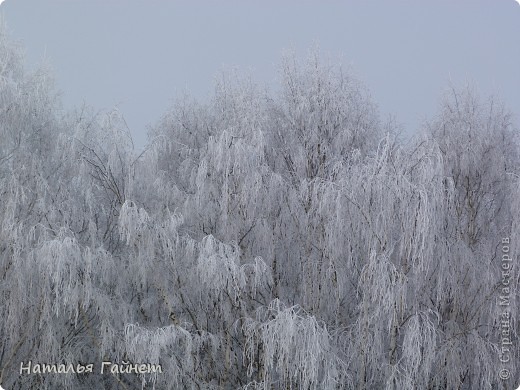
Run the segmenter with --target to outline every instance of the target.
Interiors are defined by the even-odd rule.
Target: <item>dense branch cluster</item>
[[[19,51],[1,32],[0,39],[0,385],[10,389],[98,389],[102,388],[213,389],[498,389],[503,381],[497,375],[501,337],[502,241],[507,238],[509,255],[517,265],[520,214],[518,138],[509,113],[495,100],[482,100],[470,88],[449,90],[436,116],[410,140],[402,141],[391,123],[383,123],[366,89],[347,72],[323,62],[315,53],[303,64],[287,55],[280,68],[280,90],[266,93],[249,79],[230,72],[217,81],[214,96],[205,104],[181,98],[150,131],[146,150],[137,155],[123,117],[116,111],[96,116],[87,109],[64,113],[59,106],[46,72],[25,73]],[[93,373],[44,374],[19,372],[30,361],[34,364],[95,364]],[[160,364],[161,372],[98,371],[102,361],[121,365]],[[515,304],[520,273],[512,273],[508,301],[512,318],[519,318]],[[512,369],[518,359],[520,344],[511,321]],[[519,375],[513,371],[510,388]]]

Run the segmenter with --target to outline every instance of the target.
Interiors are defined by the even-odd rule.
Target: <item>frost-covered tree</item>
[[[123,117],[117,110],[95,114],[87,108],[66,113],[59,108],[47,71],[25,72],[22,55],[1,30],[0,41],[0,385],[10,389],[100,388],[215,389],[450,389],[501,388],[497,373],[501,310],[497,303],[501,281],[501,238],[518,236],[520,216],[517,131],[508,112],[495,101],[482,101],[470,89],[452,90],[423,133],[405,143],[399,140],[391,125],[383,124],[365,87],[348,72],[322,61],[315,51],[302,65],[292,55],[282,59],[279,90],[263,90],[249,78],[230,71],[218,79],[213,97],[204,105],[184,96],[153,127],[146,150],[137,155]],[[19,374],[28,363],[97,364],[92,373]],[[510,281],[512,319],[517,317],[518,275]],[[125,372],[141,362],[161,366],[161,372]],[[119,362],[118,369],[99,374],[102,361]],[[511,323],[515,357],[518,353],[515,322]],[[518,246],[513,241],[509,248],[516,265]]]
[[[441,321],[442,338],[438,360],[445,368],[434,382],[437,386],[454,386],[458,382],[462,388],[491,387],[496,380],[495,343],[500,332],[497,322],[499,306],[497,302],[501,280],[501,243],[503,238],[514,237],[517,233],[517,216],[516,205],[519,161],[518,156],[518,134],[511,121],[511,115],[495,98],[484,102],[470,87],[459,90],[452,89],[443,102],[439,115],[428,127],[429,136],[439,145],[443,159],[444,171],[444,187],[450,195],[446,198],[445,215],[437,248],[439,261],[436,291],[434,302]],[[516,244],[511,245],[511,256],[518,256]],[[511,282],[511,291],[517,291],[517,282]],[[461,355],[472,359],[461,359]]]

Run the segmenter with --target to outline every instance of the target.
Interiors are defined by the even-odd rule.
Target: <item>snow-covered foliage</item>
[[[290,54],[282,60],[279,92],[264,91],[249,78],[230,72],[217,80],[214,97],[202,105],[185,96],[170,109],[150,132],[145,152],[136,154],[124,118],[117,110],[95,115],[86,108],[66,113],[59,109],[47,71],[25,72],[19,49],[0,30],[0,385],[10,389],[111,389],[463,389],[511,387],[519,378],[514,360],[518,360],[520,343],[516,335],[518,281],[517,264],[520,218],[518,133],[504,107],[495,100],[482,101],[472,89],[452,89],[443,100],[437,115],[412,139],[403,143],[390,124],[381,121],[366,89],[349,72],[322,61],[316,52],[302,65]],[[513,269],[508,280],[512,379],[505,383],[497,376],[503,323],[500,302],[504,280],[501,245],[506,237]],[[94,364],[93,373],[44,374],[20,372],[30,361],[34,364]],[[161,369],[139,371],[142,364]]]

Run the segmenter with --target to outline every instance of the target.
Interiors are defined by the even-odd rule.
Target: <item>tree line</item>
[[[25,72],[20,48],[1,30],[0,45],[0,384],[7,389],[105,388],[124,389],[493,389],[511,388],[520,376],[515,372],[520,343],[516,336],[517,259],[520,215],[518,133],[510,112],[495,98],[482,99],[471,87],[448,89],[436,113],[410,140],[401,136],[393,121],[383,121],[365,86],[350,73],[325,61],[315,52],[302,62],[290,54],[281,60],[279,89],[266,92],[250,78],[231,72],[220,77],[210,98],[204,103],[183,95],[150,130],[147,147],[138,154],[123,117],[118,110],[97,114],[87,107],[63,111],[47,71]],[[503,313],[510,312],[511,376],[507,381],[498,376],[504,333]],[[31,372],[37,364],[95,368],[59,374]],[[514,265],[504,291],[503,240]],[[140,364],[160,366],[160,370],[139,371]]]

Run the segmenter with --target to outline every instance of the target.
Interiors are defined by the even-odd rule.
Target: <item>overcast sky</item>
[[[323,53],[342,60],[367,85],[383,116],[393,114],[408,132],[417,131],[424,119],[434,114],[441,95],[450,82],[458,86],[468,81],[477,86],[482,95],[498,94],[515,115],[517,125],[520,121],[520,6],[515,0],[425,0],[291,1],[210,1],[82,0],[5,0],[0,10],[12,36],[25,46],[28,66],[33,67],[45,58],[51,67],[65,107],[73,107],[85,102],[97,109],[109,109],[117,105],[126,118],[138,147],[145,145],[147,127],[155,124],[177,96],[186,90],[198,98],[205,99],[211,94],[215,77],[223,68],[236,67],[251,72],[259,83],[272,83],[276,76],[277,66],[285,49],[293,49],[302,59],[308,50],[317,44]]]

